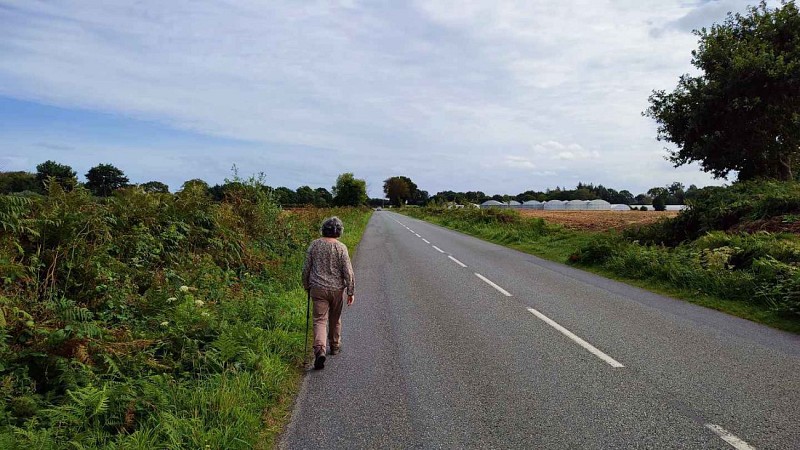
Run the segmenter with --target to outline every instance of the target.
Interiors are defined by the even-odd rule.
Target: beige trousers
[[[329,290],[312,287],[310,292],[313,303],[313,318],[314,340],[313,348],[315,355],[324,354],[326,350],[326,344],[330,343],[331,348],[338,348],[341,343],[341,315],[343,303],[344,290]]]

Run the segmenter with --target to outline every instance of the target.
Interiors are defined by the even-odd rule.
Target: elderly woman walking
[[[331,217],[324,221],[321,228],[322,237],[313,241],[308,248],[303,270],[303,285],[313,300],[313,317],[315,369],[323,369],[326,357],[326,343],[330,344],[330,355],[338,354],[341,347],[341,317],[343,298],[346,291],[348,306],[354,303],[354,277],[347,247],[337,239],[343,234],[343,222],[337,217]]]

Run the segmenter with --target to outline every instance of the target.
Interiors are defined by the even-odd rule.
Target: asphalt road
[[[721,313],[651,293],[387,211],[374,213],[355,256],[356,304],[344,311],[342,354],[328,358],[325,370],[307,372],[291,422],[280,442],[281,448],[530,448],[800,449],[800,338]]]

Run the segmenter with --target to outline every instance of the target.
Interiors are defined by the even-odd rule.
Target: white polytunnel
[[[566,202],[561,200],[551,200],[546,202],[545,201],[543,209],[548,210],[562,210],[566,209],[566,205],[565,207]]]
[[[502,207],[504,206],[503,203],[499,202],[495,200],[487,200],[480,205],[481,208]]]
[[[544,208],[544,204],[541,202],[534,200],[531,200],[527,201],[522,204],[522,208],[527,209],[541,210]]]
[[[611,210],[611,204],[604,200],[598,199],[589,201],[587,205],[587,209],[592,210]]]
[[[565,208],[567,210],[587,210],[588,208],[588,201],[580,200],[571,200],[566,203]]]

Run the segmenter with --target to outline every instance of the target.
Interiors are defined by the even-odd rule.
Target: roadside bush
[[[269,446],[264,419],[291,387],[302,357],[303,295],[298,276],[307,243],[318,235],[318,226],[325,214],[337,213],[347,224],[347,244],[355,244],[369,214],[362,209],[312,210],[289,214],[276,206],[257,180],[239,180],[217,203],[192,182],[175,195],[129,187],[115,191],[111,197],[97,198],[80,186],[68,192],[52,182],[45,197],[0,196],[0,398],[0,448],[248,448]]]
[[[625,236],[640,243],[665,245],[674,247],[683,242],[694,240],[712,231],[737,231],[750,232],[759,230],[774,231],[800,231],[800,227],[791,227],[794,221],[788,220],[800,213],[800,182],[761,181],[738,182],[726,187],[706,187],[695,192],[687,202],[689,207],[674,218],[639,228],[627,230]]]
[[[624,246],[629,245],[624,241],[616,237],[602,236],[597,237],[579,248],[569,256],[569,262],[578,264],[591,265],[603,264]]]

